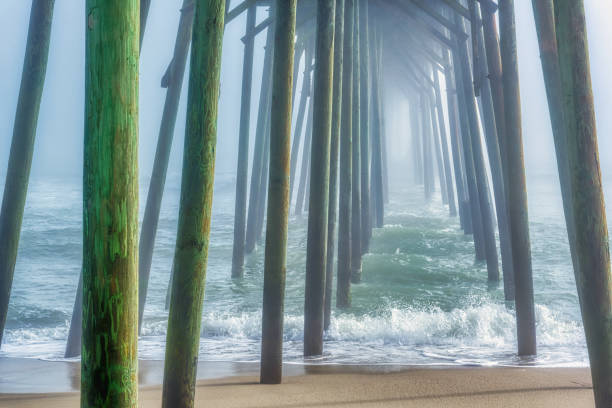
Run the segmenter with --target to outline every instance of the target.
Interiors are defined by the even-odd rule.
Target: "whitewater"
[[[449,218],[438,194],[431,203],[424,204],[422,191],[407,181],[393,184],[383,229],[375,230],[370,251],[363,259],[363,283],[352,286],[352,308],[343,311],[333,310],[330,330],[325,333],[324,356],[307,361],[302,357],[306,226],[306,217],[290,216],[284,339],[285,360],[292,363],[345,364],[587,366],[588,360],[557,182],[550,176],[530,177],[528,188],[536,311],[538,356],[531,358],[517,359],[514,307],[503,300],[503,286],[491,287],[487,284],[486,264],[474,262],[473,241],[460,230],[458,219]],[[79,180],[45,179],[30,183],[5,337],[0,356],[62,360],[80,270],[82,243],[82,192]],[[247,258],[244,280],[231,280],[231,268],[235,179],[231,174],[218,174],[216,180],[200,349],[200,361],[258,361],[260,348],[263,271],[263,247]],[[164,356],[167,313],[165,305],[177,224],[180,178],[174,174],[167,182],[157,236],[142,334],[139,341],[139,358],[161,360]],[[144,208],[148,180],[142,180],[140,208]]]

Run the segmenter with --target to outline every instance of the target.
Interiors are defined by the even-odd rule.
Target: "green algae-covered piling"
[[[334,265],[335,242],[337,210],[338,204],[338,170],[341,124],[343,56],[344,24],[344,0],[336,0],[335,19],[334,53],[333,72],[333,88],[332,119],[330,151],[329,194],[327,248],[324,317],[324,329],[327,330],[331,322],[331,311]]]
[[[361,251],[363,255],[368,251],[372,232],[371,223],[370,192],[370,171],[369,167],[370,153],[370,88],[369,39],[369,13],[367,0],[360,0],[360,12],[359,16],[360,34],[360,75],[361,79],[360,84],[360,139],[361,163],[360,167],[361,173]]]
[[[304,356],[322,355],[323,350],[324,308],[327,246],[330,152],[330,144],[332,120],[332,111],[334,56],[334,32],[335,0],[317,0],[316,63],[314,77],[314,101],[311,170],[311,187],[309,201],[305,295],[304,322]]]
[[[245,241],[245,251],[247,254],[253,252],[257,243],[258,221],[259,219],[258,214],[260,202],[262,198],[260,193],[261,179],[267,177],[264,173],[264,152],[266,144],[266,134],[267,118],[269,117],[270,83],[272,79],[272,61],[274,45],[273,25],[270,25],[267,30],[265,51],[262,74],[262,82],[258,106],[258,115],[256,127],[255,142],[249,194],[247,225]]]
[[[168,87],[164,109],[151,181],[142,225],[139,249],[139,332],[141,327],[148,286],[150,267],[157,223],[159,216],[159,203],[155,204],[155,200],[161,201],[171,143],[182,82],[186,57],[191,37],[191,30],[193,15],[193,1],[184,0],[174,53],[174,59],[162,81],[162,87]],[[79,356],[81,352],[82,310],[82,271],[80,272],[64,357],[69,358]],[[150,1],[143,0],[140,4],[140,51],[141,49]],[[183,71],[178,72],[182,60]],[[184,57],[181,61],[182,52],[184,48]],[[153,221],[156,227],[151,228]]]
[[[139,245],[139,334],[141,329],[147,295],[150,272],[157,229],[169,160],[175,128],[179,103],[191,37],[193,22],[194,6],[192,0],[184,0],[176,39],[173,58],[161,85],[167,87],[166,98],[162,117],[153,167],[142,224]]]
[[[282,379],[283,313],[285,285],[286,259],[289,200],[290,149],[292,102],[291,90],[294,52],[294,41],[296,21],[296,0],[276,0],[274,4],[276,17],[272,98],[270,144],[270,162],[264,274],[261,366],[260,381],[264,384],[279,384]]]
[[[7,314],[18,248],[32,160],[39,112],[46,72],[54,5],[55,0],[32,0],[31,11],[26,49],[23,66],[21,83],[13,130],[13,135],[0,215],[0,345],[1,345]]]
[[[87,0],[86,5],[85,121],[83,187],[83,323],[81,377],[81,407],[99,406],[138,407],[137,356],[138,297],[138,135],[139,3],[135,0]]]
[[[353,90],[352,137],[352,180],[351,227],[351,279],[352,283],[359,283],[361,280],[362,266],[361,213],[361,153],[360,148],[361,144],[360,137],[361,123],[360,118],[361,114],[360,99],[361,82],[360,63],[360,51],[359,8],[360,0],[354,0],[353,45],[353,80],[352,78]]]
[[[225,8],[225,0],[196,0],[190,71],[181,191],[177,237],[174,259],[174,272],[166,342],[162,407],[193,407],[194,401],[196,376],[210,228],[213,190],[220,74]]]
[[[584,5],[582,0],[556,0],[554,6],[557,44],[567,141],[567,152],[572,215],[574,225],[576,265],[575,274],[588,350],[596,405],[599,408],[609,407],[612,400],[612,277],[610,269],[609,237],[607,227],[596,131],[595,113],[592,88]]]
[[[337,282],[336,306],[340,308],[347,308],[351,305],[350,290],[351,264],[351,189],[352,151],[353,71],[353,44],[354,0],[345,0],[344,19],[342,96],[340,159],[340,177],[338,243]]]
[[[231,274],[233,278],[242,278],[244,270],[245,242],[246,226],[247,188],[249,141],[251,102],[252,80],[254,49],[255,36],[251,34],[256,22],[256,6],[252,5],[247,11],[246,34],[244,49],[242,80],[242,89],[238,147],[238,160],[237,167],[233,246],[232,267]]]
[[[519,81],[516,38],[513,0],[506,0],[500,4],[499,12],[500,32],[500,48],[502,61],[505,122],[505,153],[506,167],[508,172],[506,185],[508,200],[508,208],[512,251],[515,276],[515,296],[517,327],[518,349],[518,355],[536,355],[535,315],[531,257],[531,249],[529,232],[527,198],[523,152]]]

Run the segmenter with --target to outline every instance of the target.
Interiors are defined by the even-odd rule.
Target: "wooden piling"
[[[312,47],[307,46],[305,52],[305,59],[302,85],[300,99],[297,116],[295,123],[295,129],[293,135],[293,139],[291,153],[291,161],[290,165],[291,169],[290,182],[290,204],[293,196],[294,183],[298,160],[298,156],[306,112],[308,100],[311,93],[311,82],[312,60]]]
[[[481,107],[481,119],[484,131],[493,186],[499,236],[500,249],[502,262],[504,289],[505,301],[514,301],[514,269],[512,261],[512,253],[506,201],[504,172],[502,166],[493,100],[489,70],[485,58],[488,52],[485,48],[482,26],[474,24],[476,28],[473,32],[476,37],[475,44],[479,49],[478,53],[480,57],[477,62],[481,65],[477,71],[482,76],[473,80],[479,84]],[[470,0],[470,9],[473,21],[481,21],[480,7],[475,0]]]
[[[434,86],[435,100],[438,118],[440,141],[444,163],[444,173],[446,181],[447,197],[449,208],[449,213],[451,217],[455,217],[457,214],[457,210],[455,200],[454,187],[451,173],[450,160],[450,156],[448,146],[448,140],[445,121],[440,86],[439,73],[434,70]]]
[[[330,141],[331,137],[334,58],[334,32],[335,0],[317,0],[316,63],[314,77],[314,101],[311,170],[311,187],[309,201],[305,295],[304,322],[304,357],[323,354],[323,342],[326,269],[329,191],[330,153]]]
[[[360,9],[360,0],[354,0],[353,45],[353,84],[352,141],[352,179],[351,186],[352,190],[351,217],[351,283],[357,283],[361,282],[362,266],[361,196],[361,124],[361,94],[360,96],[361,84],[360,53]]]
[[[473,80],[470,74],[470,69],[468,49],[466,42],[459,40],[457,43],[457,52],[462,68],[463,80],[457,83],[462,83],[463,87],[470,130],[472,155],[473,157],[476,180],[478,185],[478,197],[480,205],[484,237],[485,252],[489,282],[495,282],[499,281],[499,266],[494,227],[493,210],[490,200],[490,193],[486,167],[484,160],[484,154],[480,135],[473,83]],[[454,20],[463,29],[465,26],[461,17],[456,15]]]
[[[225,0],[196,0],[188,96],[187,115],[180,204],[171,299],[167,329],[162,400],[162,407],[191,407],[194,403],[195,389],[205,283],[213,195],[218,105],[225,8]]]
[[[500,42],[500,48],[502,61],[505,122],[505,156],[508,178],[506,183],[511,242],[515,275],[515,296],[517,327],[518,349],[518,355],[536,355],[535,317],[530,244],[526,185],[523,153],[519,82],[514,13],[514,0],[507,0],[499,4]]]
[[[472,222],[472,230],[474,239],[476,260],[481,261],[486,259],[486,254],[483,225],[479,194],[472,148],[471,137],[471,130],[468,117],[463,74],[458,52],[453,53],[453,64],[454,71],[455,87],[457,94],[457,102],[458,117],[460,125],[461,149],[463,154],[463,158],[469,202],[470,214]]]
[[[138,135],[139,5],[137,1],[114,0],[106,1],[88,0],[86,4],[87,26],[86,30],[84,166],[83,173],[83,321],[81,372],[81,407],[97,406],[138,407],[138,362],[137,358],[138,294]]]
[[[256,6],[252,5],[247,11],[246,34],[244,49],[242,80],[242,89],[239,133],[237,167],[234,224],[232,267],[231,274],[232,278],[242,278],[244,271],[245,243],[246,225],[247,191],[248,164],[249,146],[252,80],[254,49],[254,42],[255,38],[252,34],[256,21]]]
[[[353,44],[354,0],[345,0],[344,19],[342,99],[340,155],[340,185],[339,208],[337,282],[336,304],[337,308],[347,308],[351,306],[350,289],[351,265],[351,196],[352,150],[353,72]]]
[[[139,249],[139,335],[142,325],[143,315],[146,298],[153,249],[166,172],[178,107],[186,57],[191,39],[191,29],[193,17],[193,2],[186,0],[183,5],[175,47],[173,59],[162,81],[162,87],[168,87],[164,108],[151,180],[141,230]],[[81,355],[82,311],[82,269],[79,277],[65,351],[65,359]],[[141,49],[150,1],[143,0],[140,4],[140,51]]]
[[[285,280],[287,237],[289,206],[290,140],[291,134],[291,89],[293,66],[297,0],[275,0],[276,18],[273,75],[270,145],[270,163],[264,275],[261,367],[260,380],[262,384],[279,384],[282,379],[283,311]]]
[[[440,133],[438,125],[438,119],[436,111],[436,103],[434,91],[432,89],[428,96],[429,98],[431,118],[432,130],[431,137],[432,135],[432,145],[436,162],[438,173],[440,188],[443,205],[448,204],[447,186],[446,175],[444,167],[444,163],[442,157],[440,141]]]
[[[371,139],[372,151],[371,170],[372,178],[371,182],[372,188],[372,195],[373,217],[374,225],[378,228],[382,228],[384,223],[384,204],[382,162],[381,127],[381,105],[380,101],[381,97],[380,86],[381,79],[379,39],[380,35],[380,29],[372,24],[370,27],[370,48],[372,79],[372,135]]]
[[[270,84],[272,80],[272,62],[274,46],[274,29],[272,24],[267,31],[264,60],[262,74],[262,83],[260,88],[258,116],[257,120],[253,161],[249,194],[247,225],[245,243],[245,250],[247,254],[254,251],[257,241],[257,237],[258,211],[260,203],[260,189],[262,177],[267,177],[263,174],[264,160],[264,152],[266,144],[266,138],[265,131],[267,118],[270,112],[269,108],[270,94]]]
[[[360,0],[360,7],[359,22],[361,34],[359,38],[360,44],[360,139],[361,164],[360,166],[361,174],[361,253],[365,254],[369,248],[372,231],[370,213],[371,215],[370,202],[370,171],[369,167],[370,153],[370,91],[369,36],[369,21],[368,0]]]
[[[139,334],[141,330],[148,288],[149,279],[154,247],[171,148],[173,139],[188,52],[190,44],[193,23],[194,7],[192,0],[184,0],[175,44],[175,48],[172,60],[161,85],[167,87],[167,91],[161,123],[155,157],[143,219],[139,244]]]
[[[55,0],[32,0],[27,42],[18,101],[13,128],[13,134],[0,215],[0,344],[1,346],[6,321],[18,249],[23,216],[36,135],[37,124],[44,85],[47,65],[54,5]]]
[[[597,408],[609,407],[612,400],[612,275],[610,269],[609,237],[608,233],[597,142],[595,111],[593,98],[584,3],[580,0],[556,0],[554,4],[554,10],[562,95],[566,130],[570,194],[575,237],[576,279],[588,349],[595,400]]]
[[[331,322],[331,311],[333,280],[336,225],[338,202],[338,168],[340,144],[342,96],[343,70],[344,17],[344,0],[336,0],[335,15],[334,53],[333,72],[333,87],[332,120],[330,150],[330,165],[328,222],[325,294],[324,317],[324,329],[327,330]]]
[[[457,196],[461,225],[465,234],[473,234],[473,224],[471,214],[471,209],[469,203],[469,194],[467,190],[467,184],[465,177],[464,161],[461,146],[461,142],[458,107],[458,92],[450,57],[450,51],[443,52],[445,67],[445,78],[447,90],[447,99],[448,117],[450,129],[450,137],[453,160],[455,183],[457,190]]]
[[[428,97],[425,93],[421,93],[420,99],[421,111],[422,116],[421,121],[422,125],[421,130],[423,153],[422,151],[424,167],[424,192],[426,202],[431,200],[435,189],[434,185],[434,181],[433,158],[431,150],[432,134],[432,122]]]
[[[300,178],[295,206],[295,215],[300,216],[304,205],[304,200],[306,196],[307,182],[311,153],[313,130],[314,97],[310,98],[307,123],[305,132],[300,174]]]

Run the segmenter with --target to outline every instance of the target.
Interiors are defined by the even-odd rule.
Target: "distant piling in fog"
[[[331,313],[332,303],[335,244],[336,227],[337,222],[339,157],[341,129],[342,88],[343,78],[343,54],[344,32],[344,0],[336,0],[335,14],[334,56],[333,69],[332,121],[331,130],[330,153],[329,192],[328,223],[326,265],[324,319],[324,330],[328,329],[331,322]]]
[[[335,0],[317,0],[316,68],[314,73],[313,118],[314,125],[312,141],[311,174],[311,187],[309,201],[304,318],[304,356],[314,356],[323,354],[324,307],[325,296],[328,218],[330,155],[330,146],[332,119],[332,109],[334,62],[334,32]]]
[[[338,234],[337,290],[336,297],[336,306],[340,308],[347,308],[351,305],[350,290],[351,264],[351,227],[352,151],[353,71],[353,59],[352,54],[353,44],[354,0],[345,0],[344,21],[343,62],[341,128],[340,157],[340,180]]]
[[[13,128],[13,134],[0,215],[0,345],[1,345],[6,322],[11,291],[20,238],[21,229],[33,154],[40,106],[45,81],[54,7],[55,0],[32,0],[27,42],[18,101]]]
[[[246,230],[247,187],[248,167],[250,123],[253,66],[254,52],[254,42],[255,38],[252,32],[256,22],[256,5],[252,5],[247,11],[245,35],[242,79],[242,88],[239,131],[236,185],[233,246],[232,265],[232,278],[242,278],[244,271],[245,244]]]
[[[526,186],[523,151],[517,52],[514,11],[514,0],[506,0],[500,4],[499,12],[500,32],[500,45],[502,62],[505,121],[506,125],[505,136],[506,141],[505,146],[507,177],[507,196],[514,270],[515,270],[515,298],[517,321],[518,355],[536,355],[535,315],[530,243]]]
[[[353,45],[353,51],[352,55],[353,59],[353,73],[352,84],[353,88],[352,109],[352,168],[351,195],[352,199],[351,208],[351,283],[357,283],[361,282],[362,266],[361,196],[361,153],[360,149],[361,143],[361,122],[360,118],[361,112],[361,96],[360,92],[361,88],[360,55],[360,25],[359,10],[360,0],[354,0]]]
[[[270,164],[264,275],[262,322],[262,347],[260,381],[264,384],[279,384],[282,379],[283,320],[286,264],[287,235],[289,208],[290,136],[291,138],[291,87],[293,66],[297,0],[276,0],[274,4],[276,20],[275,35],[275,51],[274,55],[270,143]]]

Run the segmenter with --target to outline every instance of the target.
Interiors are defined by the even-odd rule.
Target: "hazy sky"
[[[32,176],[37,177],[51,175],[80,177],[82,164],[84,77],[84,1],[68,0],[56,0],[47,78],[41,108]],[[158,85],[172,54],[182,0],[153,0],[141,57],[140,82],[140,172],[142,179],[149,179],[166,91]],[[525,147],[528,173],[554,170],[554,154],[543,81],[530,0],[516,1],[518,43]],[[5,39],[0,54],[0,178],[5,177],[29,19],[30,2],[25,0],[2,0],[0,4],[0,38]],[[612,10],[609,0],[585,0],[591,56],[591,61],[602,167],[611,168],[612,157],[607,152],[611,149],[612,116],[606,111],[612,92],[610,40],[612,36],[612,26],[609,22]],[[244,32],[245,19],[241,17],[228,25],[224,47],[217,161],[218,171],[235,172],[243,46],[240,39]],[[184,125],[186,86],[184,88],[172,152],[171,173],[177,174],[180,165]],[[256,43],[255,84],[260,83],[263,33]],[[259,88],[257,84],[253,92],[253,106],[257,104]],[[258,20],[264,19],[264,8],[259,8]],[[254,109],[251,123],[254,128],[257,113]]]

